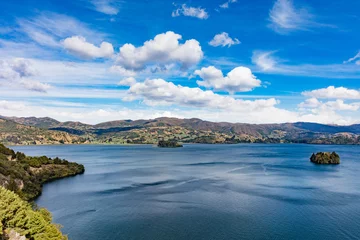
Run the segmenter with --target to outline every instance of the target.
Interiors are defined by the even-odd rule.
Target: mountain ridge
[[[190,118],[186,119],[163,117],[152,119],[128,120],[130,119],[104,122],[96,124],[88,124],[73,121],[61,122],[52,118],[20,117],[22,118],[0,116],[0,119],[5,119],[26,126],[35,127],[49,131],[62,132],[83,138],[83,143],[140,143],[155,144],[160,138],[169,139],[175,139],[182,142],[221,143],[260,142],[282,142],[305,143],[344,144],[359,144],[360,140],[360,124],[355,124],[346,126],[336,125],[331,125],[307,122],[259,124],[220,122],[214,122],[202,120],[198,118]]]

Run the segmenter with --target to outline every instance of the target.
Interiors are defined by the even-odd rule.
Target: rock
[[[317,164],[340,164],[340,159],[339,155],[335,152],[329,153],[331,152],[319,152],[315,154],[313,153],[311,157],[310,156],[310,161]]]
[[[12,229],[11,229],[8,234],[7,237],[8,240],[26,240],[26,237],[24,236],[22,236],[18,233]]]

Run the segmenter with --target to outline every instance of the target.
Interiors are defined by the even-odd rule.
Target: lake
[[[182,148],[168,149],[145,145],[124,146],[114,145],[71,145],[49,146],[18,146],[12,148],[30,155],[46,155],[50,157],[58,156],[62,158],[84,164],[87,172],[83,175],[55,181],[44,185],[43,193],[35,203],[52,211],[54,222],[63,225],[62,231],[72,240],[152,239],[156,240],[225,239],[360,239],[360,146],[341,146],[273,144],[205,145],[189,144]],[[309,160],[311,153],[319,151],[337,151],[341,157],[342,165],[332,166],[314,165]]]

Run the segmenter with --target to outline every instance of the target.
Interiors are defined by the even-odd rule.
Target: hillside
[[[37,157],[31,157],[19,152],[15,152],[1,144],[0,145],[0,186],[4,187],[16,193],[25,200],[30,200],[40,195],[42,190],[42,184],[51,180],[80,174],[84,172],[84,166],[79,164],[70,162],[56,158],[52,159],[45,156]]]
[[[11,120],[0,119],[0,142],[4,144],[20,144],[24,145],[33,144],[65,144],[84,143],[85,139],[77,135],[72,134],[62,131],[57,131],[49,130],[46,128],[41,128],[33,126],[24,125],[18,122],[25,122],[30,125],[30,121],[25,121],[23,118],[16,122]],[[42,118],[39,122],[31,121],[34,125],[41,125],[43,122]]]
[[[43,126],[41,129],[37,127],[36,131],[50,131],[54,135],[65,133],[70,135],[64,135],[65,143],[109,143],[124,144],[128,143],[147,144],[156,144],[160,138],[165,140],[172,139],[182,142],[195,143],[300,143],[331,144],[360,144],[360,125],[342,126],[300,122],[296,123],[270,124],[252,124],[204,121],[196,118],[189,119],[169,118],[164,117],[155,119],[145,120],[122,120],[106,122],[93,125],[76,122],[60,122],[54,119],[48,118],[19,118],[13,117],[11,118],[5,118],[17,123],[29,125],[25,127]],[[38,134],[31,133],[35,129],[31,129],[24,135],[28,136],[25,142],[30,143]],[[3,130],[0,123],[0,134],[10,134],[8,129]],[[11,143],[18,139],[12,139],[8,136],[7,138],[1,137]],[[36,144],[41,144],[41,141],[37,138]],[[10,136],[15,135],[12,132]]]

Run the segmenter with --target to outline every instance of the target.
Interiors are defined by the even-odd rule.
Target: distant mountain
[[[81,137],[83,141],[91,143],[140,143],[153,144],[157,143],[159,139],[174,139],[181,142],[202,143],[241,143],[239,142],[272,143],[288,142],[295,143],[312,143],[335,144],[360,144],[360,125],[342,126],[313,123],[300,122],[296,123],[270,124],[252,124],[220,122],[212,122],[194,118],[189,119],[169,118],[165,117],[147,120],[122,120],[105,122],[94,125],[86,124],[79,122],[60,122],[51,118],[39,118],[31,117],[27,118],[5,117],[1,117],[23,125],[38,127],[44,130],[52,130],[57,133],[64,132],[74,136]]]
[[[53,126],[55,126],[60,123],[60,122],[54,119],[47,117],[42,118],[30,117],[8,117],[0,116],[1,119],[4,119],[11,120],[20,124],[29,126],[33,126],[41,128],[49,128]]]
[[[0,121],[0,143],[12,145],[15,144],[20,144],[24,145],[33,144],[64,144],[83,143],[87,141],[82,137],[77,135],[73,135],[66,132],[49,130],[48,129],[31,126],[20,124],[16,122],[2,118]],[[19,121],[23,121],[23,117],[22,119]],[[29,121],[26,122],[29,123]]]

